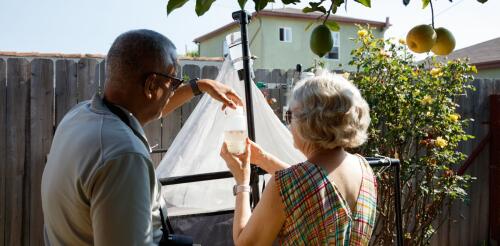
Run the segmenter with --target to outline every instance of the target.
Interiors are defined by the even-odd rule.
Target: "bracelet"
[[[189,83],[191,88],[194,95],[195,96],[201,95],[202,93],[202,92],[199,87],[198,84],[197,85],[199,79],[198,78],[194,78],[194,79],[189,80]]]
[[[239,193],[243,192],[247,192],[251,193],[252,191],[252,187],[249,185],[236,185],[234,186],[233,187],[233,195],[235,196]]]

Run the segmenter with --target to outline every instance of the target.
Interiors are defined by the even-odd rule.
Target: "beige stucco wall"
[[[255,69],[261,68],[266,69],[293,69],[298,63],[302,64],[304,69],[313,66],[314,60],[318,57],[313,54],[309,47],[310,37],[312,31],[316,25],[311,26],[307,31],[305,30],[310,21],[302,19],[298,19],[274,17],[261,17],[261,22],[257,19],[252,20],[249,26],[249,36],[253,38],[257,30],[260,29],[250,46],[251,52],[260,58],[254,64]],[[357,36],[357,27],[352,24],[345,24],[339,23],[340,27],[340,49],[339,60],[333,60],[322,58],[326,63],[329,69],[339,70],[354,70],[347,65],[351,58],[350,53],[355,46],[354,42],[349,39]],[[200,55],[211,57],[222,56],[223,40],[226,35],[232,32],[239,30],[238,26],[200,43]],[[289,27],[292,31],[292,42],[288,43],[279,40],[279,27]],[[378,29],[373,32],[378,37],[383,37],[383,31]]]
[[[489,69],[479,69],[477,75],[474,76],[477,78],[479,78],[500,79],[500,68],[493,68]]]

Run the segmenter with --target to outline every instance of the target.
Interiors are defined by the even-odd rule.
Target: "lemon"
[[[310,47],[313,52],[314,53],[320,57],[322,57],[329,52],[330,52],[333,46],[333,41],[330,30],[326,25],[318,25],[312,32],[310,42]]]
[[[431,50],[434,54],[439,55],[447,55],[451,53],[454,49],[456,44],[455,39],[452,33],[448,30],[445,28],[441,27],[436,29],[435,28],[436,35],[437,33],[437,38],[435,43]]]
[[[424,25],[419,25],[412,28],[408,33],[406,39],[407,46],[414,52],[419,53],[429,52],[434,45],[436,41],[436,33],[433,28],[429,25],[422,24]]]

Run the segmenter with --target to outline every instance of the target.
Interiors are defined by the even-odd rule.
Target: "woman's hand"
[[[226,85],[214,80],[206,79],[201,79],[198,81],[198,85],[201,91],[209,94],[213,98],[223,103],[223,111],[227,106],[234,109],[238,106],[243,106],[242,100],[239,96],[233,89]]]
[[[251,156],[250,140],[247,139],[246,144],[246,150],[244,154],[238,155],[234,155],[228,151],[226,143],[224,143],[221,150],[220,155],[225,161],[227,165],[234,177],[238,185],[248,185],[250,181],[250,172],[251,174],[250,166],[250,154]]]
[[[248,140],[250,147],[251,152],[250,159],[250,163],[253,164],[254,164],[262,168],[261,166],[264,161],[268,155],[266,151],[263,150],[261,146],[250,140]]]

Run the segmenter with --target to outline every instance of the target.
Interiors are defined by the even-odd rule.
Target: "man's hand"
[[[238,106],[242,106],[243,104],[242,100],[236,92],[232,88],[217,81],[208,79],[200,79],[198,82],[198,86],[202,92],[206,92],[213,98],[223,103],[223,111],[227,106],[234,109]]]

